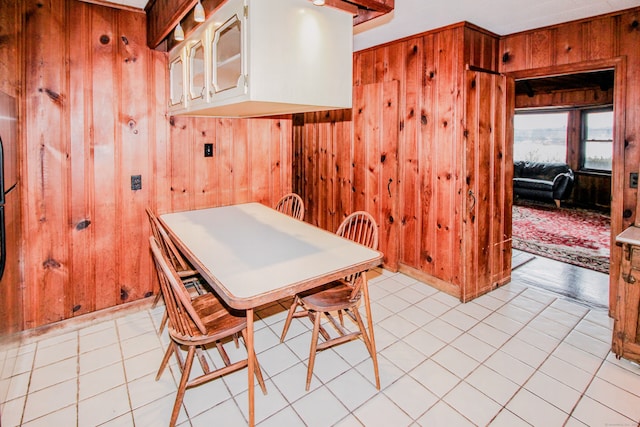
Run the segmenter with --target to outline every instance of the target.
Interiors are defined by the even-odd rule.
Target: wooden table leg
[[[366,276],[367,272],[363,272],[362,277],[363,281],[362,288],[367,318],[367,322],[369,331],[369,338],[371,346],[372,360],[373,364],[376,383],[376,387],[379,391],[380,387],[379,368],[378,369],[377,353],[375,341],[372,316],[371,311],[368,287],[368,281]]]
[[[255,406],[254,379],[255,365],[253,357],[248,356],[248,405],[249,418],[248,425],[251,427],[255,426]],[[246,309],[247,329],[247,343],[246,343],[248,355],[251,355],[255,353],[254,348],[254,336],[253,313],[253,309]]]

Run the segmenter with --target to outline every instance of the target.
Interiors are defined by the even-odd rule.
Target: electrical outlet
[[[629,184],[630,188],[638,188],[638,173],[630,173],[630,180]]]
[[[205,143],[204,146],[204,157],[212,157],[213,155],[213,144],[211,143]]]
[[[141,190],[142,188],[142,182],[141,175],[132,175],[131,178],[131,190]]]

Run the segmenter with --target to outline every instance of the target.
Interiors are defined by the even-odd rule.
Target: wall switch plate
[[[632,172],[631,174],[630,172],[630,180],[629,184],[630,188],[638,188],[638,173],[636,173]]]
[[[141,190],[142,188],[142,184],[141,175],[132,175],[131,178],[131,190]]]
[[[205,143],[204,146],[204,157],[212,157],[213,155],[213,144],[211,143]]]

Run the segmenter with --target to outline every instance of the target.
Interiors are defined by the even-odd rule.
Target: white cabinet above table
[[[169,53],[169,77],[170,81],[169,112],[176,115],[243,117],[262,116],[344,108],[351,108],[352,94],[352,41],[353,23],[351,14],[334,8],[315,6],[307,0],[227,0],[186,39]]]

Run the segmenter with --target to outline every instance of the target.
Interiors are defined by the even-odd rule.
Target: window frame
[[[544,108],[529,108],[517,109],[514,111],[514,115],[528,115],[535,114],[539,115],[544,114],[550,114],[567,113],[567,118],[565,140],[565,147],[564,162],[570,165],[569,156],[571,149],[572,138],[571,133],[572,113],[575,108],[558,107],[548,108]],[[514,125],[514,145],[515,143],[515,123]]]
[[[613,155],[614,133],[615,113],[613,105],[607,105],[603,106],[601,105],[596,107],[581,108],[577,109],[579,112],[580,130],[578,147],[579,155],[578,160],[579,166],[578,170],[585,173],[611,175],[613,167]],[[612,136],[610,140],[590,140],[593,141],[611,141],[612,151],[611,156],[612,162],[611,169],[605,169],[589,168],[585,167],[586,148],[587,138],[587,128],[588,120],[585,120],[585,116],[590,113],[599,113],[602,112],[611,112],[612,116]]]

